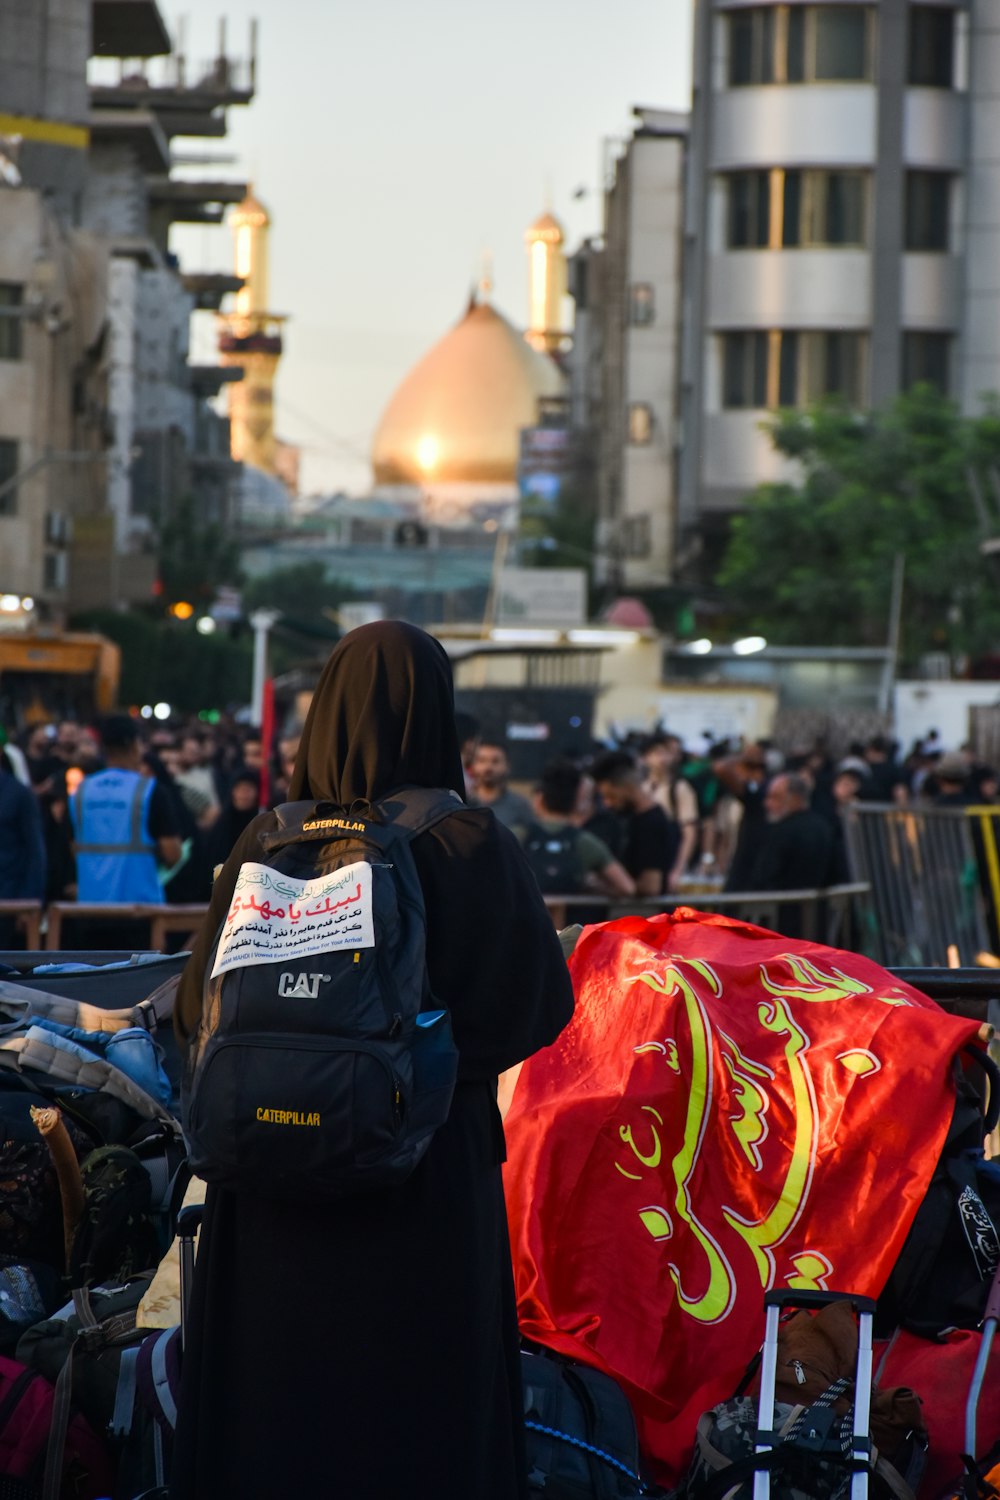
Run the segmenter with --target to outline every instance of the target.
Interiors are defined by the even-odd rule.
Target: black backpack
[[[523,845],[524,852],[542,894],[574,894],[581,891],[583,883],[583,872],[578,849],[579,829],[568,823],[551,832],[535,822],[528,828]]]
[[[643,1480],[636,1426],[630,1402],[618,1383],[602,1372],[543,1349],[522,1347],[520,1361],[526,1440],[529,1496],[544,1496],[548,1500],[637,1500],[641,1497],[662,1495],[663,1491]]]
[[[1000,1073],[988,1055],[980,1047],[968,1046],[955,1061],[956,1100],[951,1125],[935,1171],[896,1262],[876,1305],[876,1336],[888,1336],[898,1325],[925,1337],[935,1338],[947,1327],[976,1328],[981,1324],[992,1279],[1000,1258],[1000,1163],[985,1159],[984,1142],[1000,1119]],[[962,1064],[972,1062],[987,1075],[989,1103],[984,1113],[983,1092]]]
[[[261,861],[243,863],[226,921],[217,937],[207,971],[204,1010],[181,1095],[192,1169],[210,1183],[309,1202],[397,1184],[409,1175],[449,1112],[458,1063],[448,1014],[430,995],[425,958],[426,927],[423,896],[409,842],[462,805],[452,792],[410,788],[356,812],[305,801],[276,808],[278,828],[261,836]]]

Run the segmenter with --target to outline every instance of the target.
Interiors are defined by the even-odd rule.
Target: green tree
[[[541,501],[525,500],[522,504],[518,536],[520,561],[523,566],[586,568],[589,585],[592,581],[596,512],[592,483],[585,480],[566,484],[554,505]]]
[[[735,519],[717,582],[725,591],[735,627],[779,643],[878,646],[886,642],[894,561],[899,554],[905,559],[901,650],[911,660],[930,649],[973,654],[993,648],[1000,637],[1000,611],[995,560],[980,550],[991,528],[985,510],[1000,491],[1000,405],[990,401],[978,417],[963,417],[955,404],[929,387],[918,387],[879,412],[859,413],[831,400],[804,411],[781,412],[768,424],[776,451],[799,464],[798,481],[762,485],[751,495],[745,512]]]
[[[198,516],[194,498],[188,494],[180,501],[172,517],[161,527],[159,535],[159,574],[164,605],[184,600],[203,610],[211,603],[220,585],[237,583],[240,577],[238,544],[218,522],[203,523]]]
[[[325,563],[317,559],[294,564],[248,580],[242,591],[244,614],[259,608],[276,609],[290,621],[297,621],[305,625],[330,626],[338,606],[358,597],[356,591],[340,579],[328,579]]]
[[[123,613],[108,610],[89,612],[74,619],[73,626],[97,630],[118,644],[122,653],[122,673],[118,699],[123,706],[165,702],[184,714],[249,702],[252,670],[252,645],[249,635],[234,639],[222,632],[207,636],[198,633],[193,622],[157,619],[144,612]]]

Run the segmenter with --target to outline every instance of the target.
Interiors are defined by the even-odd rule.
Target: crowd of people
[[[213,726],[194,720],[156,726],[126,715],[112,715],[92,725],[69,720],[36,724],[18,736],[0,733],[0,900],[156,903],[208,902],[213,874],[261,806],[263,788],[269,805],[284,799],[297,747],[297,737],[281,737],[266,760],[258,730],[228,720]],[[1,919],[0,946],[12,939],[13,919]]]
[[[883,735],[849,746],[846,754],[836,759],[820,745],[786,753],[770,740],[740,743],[685,740],[665,728],[599,748],[585,759],[554,758],[543,770],[531,802],[511,789],[505,746],[481,736],[473,720],[460,716],[468,801],[491,806],[532,855],[539,827],[552,837],[559,829],[577,829],[577,869],[562,861],[560,892],[650,897],[710,891],[755,892],[823,888],[853,879],[843,815],[853,803],[951,807],[1000,803],[1000,781],[994,768],[977,761],[969,747],[947,752],[933,731],[905,755]]]
[[[934,731],[904,755],[885,737],[875,736],[836,760],[820,746],[785,754],[771,741],[739,743],[684,739],[667,728],[596,746],[586,757],[554,756],[534,782],[512,782],[509,748],[502,737],[484,732],[471,714],[456,715],[468,804],[487,808],[520,839],[543,891],[624,899],[716,891],[759,891],[818,888],[852,879],[842,814],[855,801],[932,806],[988,805],[1000,801],[1000,779],[993,768],[977,762],[968,748],[947,751]],[[117,715],[95,726],[68,720],[36,724],[18,736],[0,735],[0,900],[207,902],[214,872],[261,808],[275,806],[287,796],[301,732],[293,727],[265,748],[257,730],[229,719],[210,725],[196,719],[161,725]]]
[[[427,994],[449,1013],[458,1060],[451,1108],[411,1175],[397,1185],[317,1199],[311,1194],[271,1198],[253,1175],[237,1185],[209,1177],[185,1341],[170,1491],[173,1500],[237,1493],[251,1500],[316,1491],[333,1474],[344,1493],[389,1496],[408,1471],[414,1496],[523,1500],[528,1491],[517,1315],[501,1168],[506,1154],[497,1079],[555,1041],[574,1012],[573,986],[543,893],[650,899],[703,891],[815,888],[849,877],[842,813],[855,801],[949,807],[998,800],[997,776],[966,752],[947,752],[932,736],[905,758],[878,737],[835,760],[820,748],[784,755],[774,743],[688,741],[664,728],[549,759],[532,782],[513,777],[510,747],[454,708],[450,663],[438,643],[413,626],[381,621],[348,633],[329,657],[304,724],[270,743],[236,722],[156,724],[120,714],[93,726],[67,722],[39,725],[0,748],[0,897],[209,902],[175,996],[174,1031],[186,1066],[213,1042],[233,1046],[234,1035],[216,1035],[220,1017],[244,1003],[243,975],[216,975],[217,941],[243,870],[283,827],[275,806],[298,799],[352,809],[378,803],[376,823],[400,787],[446,788],[457,796],[441,818],[417,831],[410,847],[423,906]],[[287,999],[304,991],[284,983],[261,985],[243,1044],[344,1046],[335,1006],[288,1018]],[[319,1128],[321,1115],[263,1101],[256,1122]],[[206,1068],[198,1085],[224,1115],[236,1106]],[[294,1381],[261,1380],[260,1349],[274,1369],[295,1371]],[[289,948],[283,982],[314,959]],[[355,1102],[337,1098],[329,1118],[352,1124]],[[360,983],[392,986],[374,963],[358,971]],[[358,964],[375,937],[337,955]],[[442,1399],[449,1415],[447,1441],[440,1440]],[[240,1004],[220,1002],[225,984]]]

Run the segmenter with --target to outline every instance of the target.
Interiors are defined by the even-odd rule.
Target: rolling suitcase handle
[[[785,1309],[818,1309],[836,1301],[847,1301],[854,1307],[859,1319],[858,1357],[853,1408],[854,1415],[852,1459],[857,1466],[852,1472],[851,1500],[868,1500],[868,1470],[871,1448],[869,1432],[872,1383],[872,1327],[875,1304],[872,1299],[848,1293],[815,1291],[773,1290],[765,1293],[765,1336],[762,1358],[756,1454],[768,1454],[775,1448],[774,1415],[778,1336],[780,1316]],[[770,1468],[764,1467],[755,1472],[753,1500],[770,1500]]]
[[[192,1204],[183,1208],[177,1216],[177,1233],[179,1244],[180,1300],[181,1322],[181,1346],[183,1350],[189,1314],[195,1263],[195,1238],[203,1220],[204,1204]]]
[[[1000,1263],[994,1273],[985,1309],[980,1346],[967,1400],[965,1419],[965,1439],[966,1455],[974,1464],[976,1460],[978,1403],[994,1338],[1000,1317]]]

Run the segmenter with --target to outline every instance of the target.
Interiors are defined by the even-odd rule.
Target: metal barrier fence
[[[1000,855],[998,851],[1000,808],[983,806],[914,809],[880,804],[858,804],[846,814],[846,830],[852,873],[871,888],[861,904],[862,927],[857,946],[886,966],[913,965],[941,966],[975,964],[984,952],[1000,954]]]
[[[795,937],[842,947],[853,947],[855,903],[866,899],[870,891],[864,881],[824,888],[761,892],[692,891],[661,897],[615,899],[604,896],[546,895],[544,899],[557,929],[576,922],[583,924],[632,915],[650,916],[688,907],[704,912],[723,913],[775,931],[794,932]]]
[[[763,927],[784,931],[790,922],[797,936],[837,946],[851,946],[854,904],[868,895],[868,886],[862,882],[828,888],[772,892],[725,893],[717,890],[684,892],[667,897],[616,899],[605,896],[574,894],[545,896],[545,902],[557,929],[575,921],[583,924],[629,915],[654,915],[686,906],[708,912],[724,912]],[[7,913],[18,922],[28,950],[62,950],[67,923],[71,947],[80,936],[74,924],[91,923],[91,939],[101,939],[101,924],[135,922],[147,924],[149,951],[165,951],[168,934],[179,938],[183,946],[190,946],[209,907],[202,904],[167,905],[112,903],[51,902],[45,909],[37,901],[0,902],[0,915]]]

